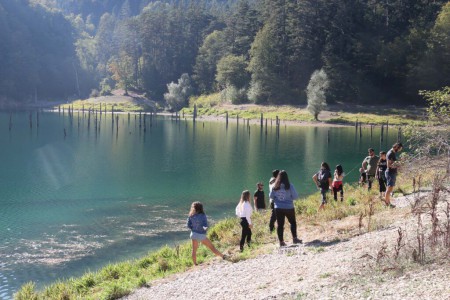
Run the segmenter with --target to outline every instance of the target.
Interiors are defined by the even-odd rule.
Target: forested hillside
[[[0,0],[0,98],[23,102],[38,99],[62,99],[86,97],[94,90],[106,95],[114,88],[132,89],[144,92],[154,100],[163,101],[169,82],[186,81],[194,94],[206,94],[226,90],[232,102],[245,102],[279,104],[305,104],[305,90],[314,70],[324,69],[329,81],[327,101],[380,104],[385,103],[418,103],[418,89],[437,89],[450,84],[450,2],[435,0],[264,0],[208,1],[182,0],[176,1],[126,0]]]

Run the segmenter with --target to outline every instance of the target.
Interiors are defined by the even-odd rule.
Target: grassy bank
[[[89,272],[78,278],[73,278],[55,283],[37,292],[34,283],[25,284],[15,295],[16,300],[45,299],[117,299],[130,293],[137,288],[148,285],[158,278],[163,278],[175,273],[183,272],[193,267],[191,256],[191,245],[189,241],[174,247],[166,246],[139,259],[108,265],[96,272]],[[379,222],[372,216],[386,209],[379,200],[375,189],[370,193],[354,184],[345,184],[345,202],[331,201],[323,211],[318,212],[320,195],[317,193],[296,201],[295,207],[299,224],[303,226],[302,231],[315,227],[325,228],[329,227],[328,223],[354,216],[358,217],[360,221],[341,226],[341,231],[350,234],[355,230],[364,231],[377,229],[386,225],[381,217]],[[207,235],[219,249],[228,254],[233,262],[254,257],[262,253],[273,251],[277,241],[276,235],[268,232],[268,224],[269,212],[262,214],[254,213],[253,243],[252,248],[240,253],[238,249],[241,229],[236,218],[228,218],[220,221],[210,228]],[[412,178],[400,176],[396,193],[412,193]],[[207,264],[217,259],[205,247],[201,246],[198,252],[198,263]],[[286,237],[290,237],[288,230],[289,226],[285,226]],[[423,177],[423,184],[427,183],[427,177]]]
[[[366,124],[380,125],[389,122],[390,125],[418,125],[423,126],[428,124],[427,120],[423,117],[425,109],[415,108],[408,108],[400,109],[384,107],[370,107],[356,106],[352,107],[340,105],[334,105],[329,107],[319,115],[320,122],[327,124],[333,124],[354,125],[356,121]],[[197,106],[197,110],[198,116],[215,116],[225,117],[226,112],[231,119],[237,116],[241,118],[259,120],[262,113],[265,119],[276,119],[276,117],[283,121],[310,122],[317,123],[305,107],[291,106],[286,105],[280,106],[246,105],[227,105],[219,104],[214,106],[202,105]],[[186,114],[192,115],[194,110],[193,106],[181,110]]]

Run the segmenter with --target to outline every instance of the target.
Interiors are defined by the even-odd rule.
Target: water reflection
[[[20,285],[31,280],[42,286],[62,276],[77,276],[88,270],[94,270],[109,262],[137,257],[166,243],[172,245],[188,238],[184,223],[191,201],[202,201],[211,220],[233,215],[234,208],[243,189],[253,190],[257,181],[267,182],[274,168],[286,169],[300,194],[305,195],[315,191],[311,178],[324,160],[331,165],[342,164],[347,172],[365,158],[367,148],[380,141],[380,129],[375,128],[371,137],[369,130],[363,128],[361,139],[353,128],[286,127],[282,122],[278,130],[274,121],[268,121],[266,126],[248,124],[242,120],[226,122],[178,121],[159,117],[141,116],[141,125],[138,116],[117,115],[113,120],[110,115],[91,115],[75,112],[72,121],[66,114],[40,113],[40,126],[29,127],[27,113],[14,113],[12,130],[7,126],[0,126],[0,156],[6,158],[0,173],[0,258],[0,298],[7,300]],[[9,114],[0,113],[0,124],[9,124]],[[356,181],[358,174],[354,171],[346,180]],[[394,137],[385,138],[382,146],[394,141]]]

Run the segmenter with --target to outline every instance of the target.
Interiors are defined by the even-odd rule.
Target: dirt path
[[[132,300],[143,299],[421,299],[450,299],[450,259],[438,259],[428,264],[419,265],[408,260],[407,255],[415,244],[415,219],[406,215],[383,230],[367,233],[348,239],[329,241],[307,241],[303,246],[282,251],[274,246],[271,254],[235,263],[219,260],[209,265],[200,266],[188,271],[154,283],[148,288],[142,288],[124,299]],[[399,227],[406,228],[407,244],[404,257],[394,261],[392,257]],[[384,242],[388,246],[386,254],[380,265],[375,261]],[[398,207],[408,206],[412,198],[395,199]]]

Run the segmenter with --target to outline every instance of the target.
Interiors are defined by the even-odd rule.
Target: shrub
[[[24,285],[21,288],[16,294],[15,292],[14,299],[17,300],[39,300],[38,295],[35,291],[35,285],[33,282],[29,282]]]
[[[232,85],[228,85],[225,89],[221,91],[221,96],[222,102],[230,102],[233,104],[239,104],[248,102],[246,91],[244,88],[239,89]]]

